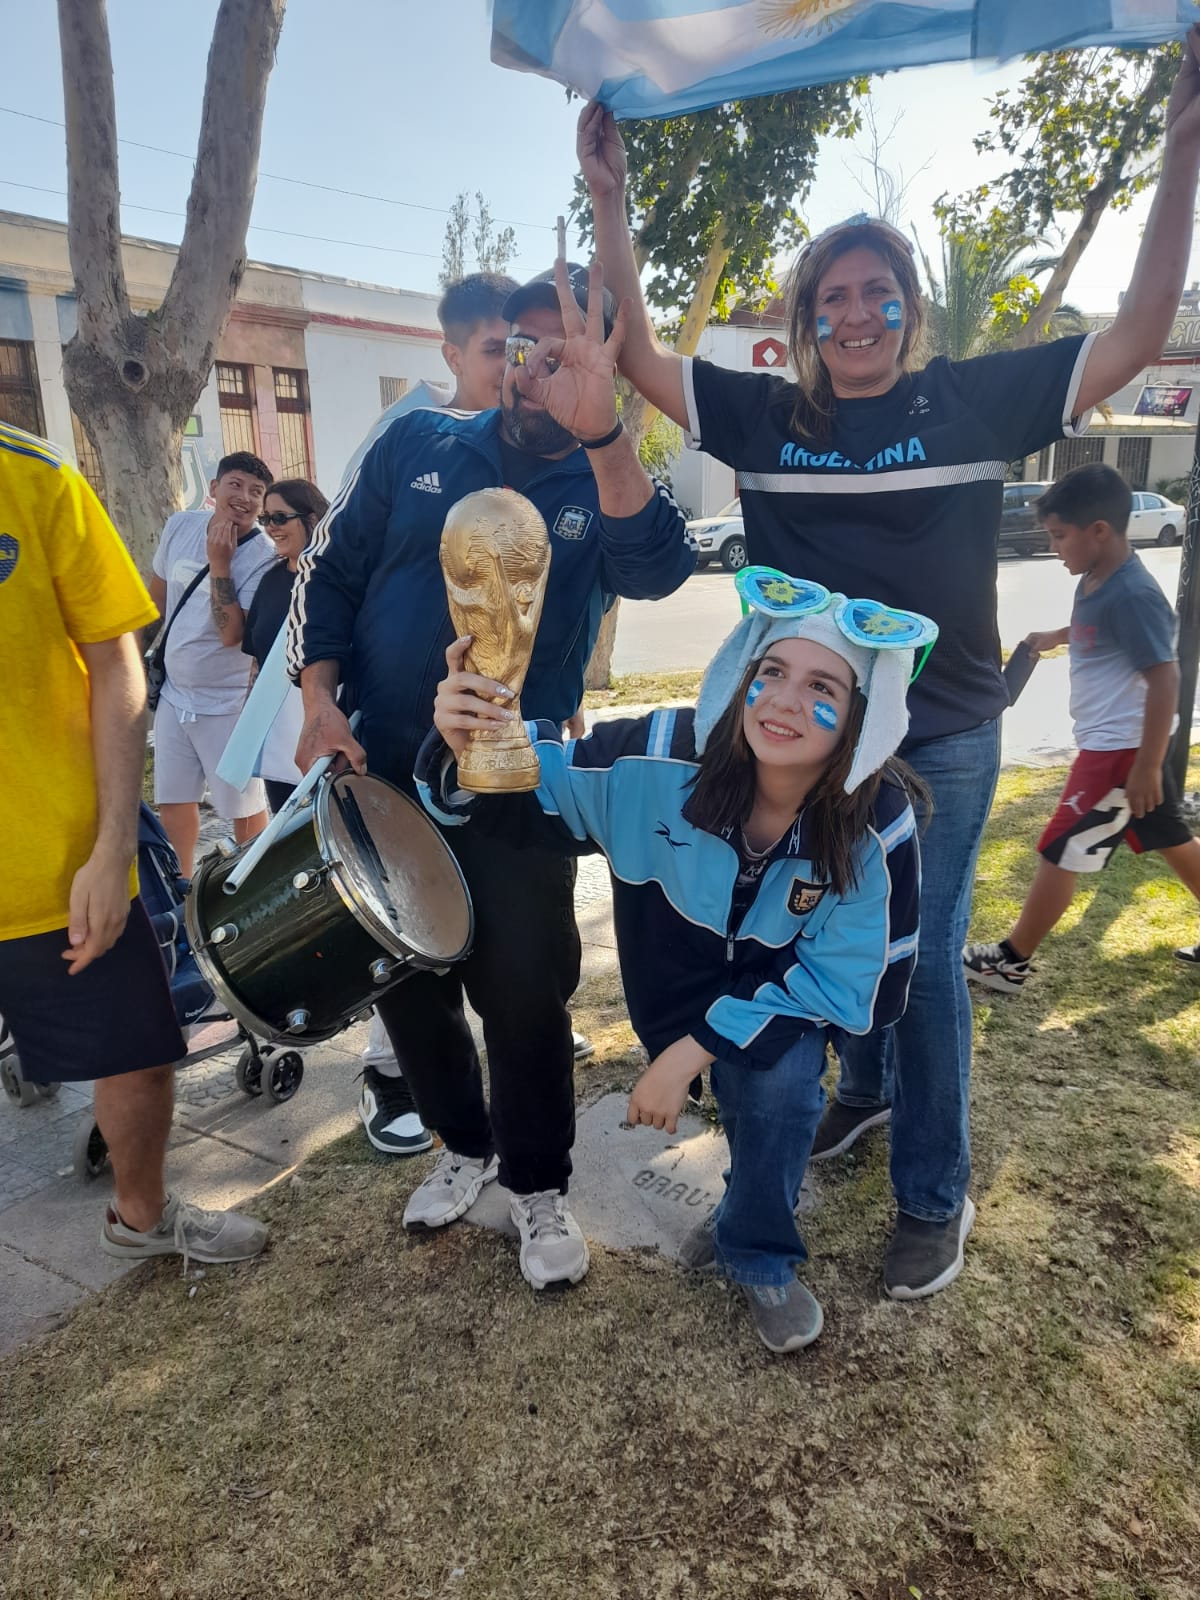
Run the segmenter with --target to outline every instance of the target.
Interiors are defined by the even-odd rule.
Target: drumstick
[[[308,771],[263,832],[254,839],[242,857],[226,877],[222,886],[225,893],[231,895],[238,891],[296,811],[316,786],[335,758],[335,754],[329,754],[318,759]],[[361,719],[361,711],[355,711],[349,720],[350,731],[355,732]]]

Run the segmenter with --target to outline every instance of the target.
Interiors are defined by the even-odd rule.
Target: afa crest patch
[[[792,883],[787,902],[788,909],[793,915],[800,916],[806,915],[815,909],[827,892],[829,885],[815,884],[795,877]]]
[[[19,553],[19,544],[14,536],[7,534],[0,534],[0,584],[10,577],[15,568]]]
[[[562,508],[552,530],[564,539],[579,540],[583,539],[593,518],[593,513],[587,509],[574,506],[568,506]]]

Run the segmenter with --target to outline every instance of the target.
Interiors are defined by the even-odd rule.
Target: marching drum
[[[424,811],[392,785],[376,777],[325,773],[309,798],[297,807],[255,863],[252,876],[238,875],[236,889],[227,880],[247,854],[209,857],[201,864],[186,903],[187,933],[202,973],[228,1009],[251,1032],[266,1039],[310,1043],[329,1038],[372,1005],[377,996],[417,970],[443,970],[468,954],[474,929],[470,899],[457,862]]]

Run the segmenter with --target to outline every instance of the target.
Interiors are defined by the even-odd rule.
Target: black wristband
[[[618,417],[612,429],[602,437],[594,440],[580,439],[579,443],[587,451],[597,450],[606,447],[615,441],[624,430],[622,420]]]

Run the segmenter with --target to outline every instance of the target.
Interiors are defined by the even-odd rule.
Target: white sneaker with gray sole
[[[433,1229],[448,1225],[464,1215],[476,1201],[485,1185],[496,1179],[498,1172],[498,1158],[472,1159],[443,1148],[430,1175],[412,1192],[403,1214],[403,1227],[409,1231]]]
[[[524,1195],[512,1195],[510,1203],[510,1215],[520,1234],[520,1268],[525,1279],[535,1289],[578,1283],[587,1273],[589,1265],[588,1247],[580,1229],[566,1205],[565,1197],[559,1191],[542,1191]]]

